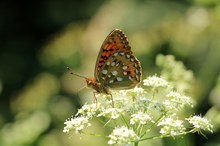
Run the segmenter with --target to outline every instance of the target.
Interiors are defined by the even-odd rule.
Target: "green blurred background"
[[[103,41],[110,31],[116,28],[122,29],[128,37],[131,46],[133,51],[142,64],[144,77],[149,75],[160,74],[159,70],[155,65],[155,59],[157,54],[173,54],[177,60],[183,61],[187,69],[193,70],[195,81],[190,95],[196,100],[197,104],[193,113],[205,115],[213,122],[214,128],[214,134],[207,133],[208,140],[197,134],[193,134],[180,138],[175,139],[151,140],[144,144],[150,146],[154,145],[161,146],[220,146],[220,134],[219,130],[220,126],[220,0],[138,0],[134,1],[130,0],[92,0],[82,0],[78,1],[74,0],[55,1],[51,0],[25,1],[8,0],[10,1],[0,1],[0,123],[0,146],[80,146],[107,145],[107,139],[100,137],[77,135],[74,134],[70,136],[63,133],[64,121],[76,113],[77,109],[81,107],[85,102],[91,102],[93,94],[92,90],[86,89],[78,91],[85,83],[84,79],[69,75],[66,69],[66,65],[70,67],[76,72],[82,75],[90,77],[94,76],[94,67],[97,55]],[[95,126],[94,130],[100,133],[107,133],[101,124],[94,122]]]

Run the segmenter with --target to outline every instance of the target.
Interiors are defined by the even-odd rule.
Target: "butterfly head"
[[[87,86],[93,89],[98,93],[110,94],[110,91],[108,89],[108,87],[107,87],[96,80],[96,78],[92,77],[93,78],[88,78],[84,76],[77,74],[71,71],[71,70],[68,66],[67,68],[70,72],[71,75],[73,75],[77,76],[81,78],[84,78],[86,82]]]
[[[107,87],[106,87],[99,82],[96,81],[96,78],[85,78],[87,86],[94,89],[97,93],[99,93],[110,94],[110,93]]]
[[[85,78],[87,86],[93,88],[95,86],[100,86],[100,83],[97,83],[95,78]]]

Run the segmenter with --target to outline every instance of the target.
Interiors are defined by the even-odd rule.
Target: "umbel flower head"
[[[210,124],[209,120],[207,118],[199,116],[193,116],[185,119],[189,122],[189,123],[193,125],[193,129],[192,130],[196,132],[201,132],[201,130],[208,131],[212,132],[213,126],[214,125]]]
[[[67,133],[71,130],[74,129],[76,133],[77,133],[86,128],[87,127],[91,126],[91,125],[88,120],[88,117],[84,117],[82,116],[80,117],[72,118],[69,120],[67,120],[63,123],[67,126],[65,126],[63,132]]]
[[[104,127],[112,128],[112,132],[105,136],[107,137],[109,145],[116,145],[120,146],[125,145],[131,145],[135,143],[137,146],[139,142],[150,139],[160,138],[172,136],[171,137],[197,132],[202,134],[202,131],[208,131],[212,132],[213,127],[210,123],[208,119],[200,116],[192,116],[184,118],[182,115],[178,117],[178,115],[182,112],[184,108],[192,108],[193,104],[190,97],[176,91],[174,89],[166,80],[155,75],[147,78],[143,80],[143,85],[139,87],[135,87],[134,89],[117,91],[112,91],[112,95],[114,98],[115,105],[113,108],[106,95],[98,95],[99,102],[91,104],[86,104],[79,109],[75,116],[65,121],[65,126],[63,132],[66,133],[73,131],[76,133],[88,133],[88,127],[93,126],[90,121],[94,119],[99,119],[104,125]],[[149,132],[158,130],[159,127],[158,135],[149,138],[147,136]],[[90,133],[95,133],[91,131]]]

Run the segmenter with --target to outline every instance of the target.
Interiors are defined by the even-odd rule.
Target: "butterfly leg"
[[[111,98],[112,102],[112,106],[114,109],[114,102],[112,94],[109,94]]]
[[[94,95],[93,97],[93,101],[96,105],[97,108],[97,102],[96,93],[98,92],[94,91],[93,93]]]

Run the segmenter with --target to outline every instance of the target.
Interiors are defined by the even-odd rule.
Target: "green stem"
[[[92,133],[84,131],[81,131],[82,134],[94,136],[101,137],[106,137],[104,135]]]
[[[129,128],[129,125],[126,120],[124,116],[123,115],[122,113],[121,115],[122,121],[125,123],[128,128]]]
[[[134,142],[134,146],[138,146],[138,143],[140,142],[136,141]]]
[[[149,107],[150,107],[156,94],[156,88],[153,88],[153,94],[151,98],[150,97],[150,102],[148,106]],[[149,108],[147,108],[145,112],[147,113]]]
[[[156,120],[158,121],[156,121],[151,125],[149,129],[142,133],[143,134],[139,137],[142,137],[154,127],[164,116],[164,114],[163,114]]]
[[[185,135],[193,132],[192,131],[192,130],[189,131],[180,133],[174,136],[172,135],[162,135],[149,137],[138,140],[138,142],[151,139],[151,140],[154,139],[164,138],[169,137],[173,137]]]

